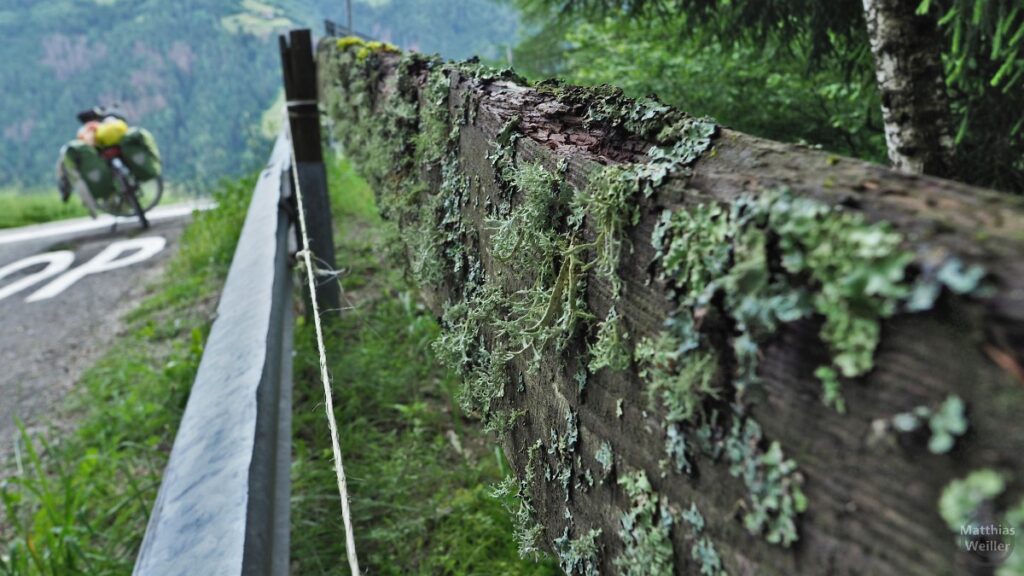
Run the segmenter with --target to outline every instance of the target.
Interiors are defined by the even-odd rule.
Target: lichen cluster
[[[690,526],[693,543],[691,547],[691,557],[698,565],[702,576],[725,576],[726,574],[714,543],[704,534],[705,521],[696,504],[691,504],[690,508],[682,512],[681,516],[685,523]]]
[[[951,395],[937,406],[921,405],[909,411],[897,414],[887,419],[877,419],[872,424],[872,437],[868,440],[874,444],[880,439],[886,437],[889,432],[895,432],[899,434],[907,434],[915,432],[927,426],[930,432],[927,449],[934,454],[944,454],[951,451],[957,438],[967,432],[968,424],[965,412],[965,404],[959,396]]]
[[[624,551],[613,561],[618,573],[627,576],[672,576],[675,566],[670,535],[673,524],[673,516],[662,497],[654,492],[648,478],[642,470],[621,477],[618,482],[629,498],[632,506],[621,515],[619,534],[624,544]]]
[[[976,290],[984,273],[951,259],[932,269],[918,270],[900,235],[884,224],[867,223],[860,215],[780,190],[721,203],[701,200],[662,214],[652,234],[654,278],[667,289],[675,309],[659,334],[636,338],[627,316],[619,261],[632,251],[628,233],[656,203],[658,188],[670,178],[689,177],[692,164],[711,149],[717,126],[709,119],[691,117],[651,99],[631,101],[612,88],[586,89],[545,82],[535,89],[576,110],[584,126],[599,125],[612,136],[652,144],[638,161],[608,164],[590,173],[582,189],[569,184],[564,160],[556,166],[519,158],[522,118],[511,116],[485,152],[495,180],[484,186],[477,169],[468,177],[460,149],[461,128],[476,121],[478,94],[453,89],[453,78],[480,83],[518,79],[509,71],[494,71],[475,63],[454,64],[410,53],[396,58],[387,46],[342,39],[328,56],[333,86],[324,91],[327,108],[351,157],[376,191],[381,213],[401,229],[402,251],[416,280],[433,294],[444,294],[442,332],[434,346],[439,358],[462,376],[461,406],[502,436],[532,415],[506,406],[526,390],[523,371],[537,378],[548,360],[575,379],[581,399],[591,374],[636,369],[645,384],[649,410],[664,415],[665,451],[663,474],[694,474],[699,460],[724,465],[743,487],[742,518],[747,530],[786,548],[798,539],[797,518],[807,507],[802,475],[777,442],[766,440],[749,407],[764,347],[784,324],[815,316],[830,360],[818,368],[825,404],[845,410],[839,383],[869,373],[881,336],[882,321],[898,312],[930,309],[944,286],[958,295]],[[631,507],[623,512],[618,533],[623,552],[610,561],[623,573],[668,574],[675,570],[670,537],[675,516],[643,472],[622,474],[607,441],[595,453],[596,468],[581,458],[577,414],[571,409],[531,446],[525,477],[508,480],[498,492],[516,497],[517,538],[525,555],[552,547],[568,574],[595,574],[602,561],[601,530],[576,525],[567,506],[561,535],[544,546],[533,499],[535,482],[557,488],[565,502],[618,474],[618,486],[627,493]],[[692,556],[708,576],[725,572],[695,506],[681,516],[692,528]],[[589,308],[588,283],[597,277],[611,288],[611,303],[601,315]],[[956,418],[939,419],[936,445],[942,449],[958,432]],[[623,399],[618,399],[615,415],[622,419]]]

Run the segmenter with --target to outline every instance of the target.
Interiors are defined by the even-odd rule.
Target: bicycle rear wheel
[[[147,212],[151,210],[160,202],[163,192],[163,184],[162,177],[158,177],[137,184],[136,192],[136,196],[143,211]]]
[[[147,212],[155,207],[162,198],[163,188],[162,178],[155,178],[139,184],[135,184],[134,194],[138,208],[126,199],[132,184],[128,179],[118,175],[117,180],[117,192],[109,197],[97,202],[98,207],[103,211],[114,216],[130,217],[138,215],[139,211]]]
[[[142,206],[137,195],[139,189],[135,188],[134,190],[128,190],[125,195],[125,197],[139,219],[143,229],[149,228],[149,222],[145,215],[145,211]]]

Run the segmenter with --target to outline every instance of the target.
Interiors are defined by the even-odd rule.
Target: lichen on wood
[[[972,468],[995,466],[1018,474],[1024,463],[1007,447],[1024,440],[1020,426],[999,426],[1024,406],[1014,367],[1021,364],[1022,281],[1020,206],[948,183],[912,177],[738,134],[650,99],[630,100],[612,87],[580,88],[549,81],[531,88],[509,71],[328,40],[319,52],[323,100],[349,156],[375,189],[382,214],[399,227],[410,271],[443,321],[437,355],[463,377],[462,406],[498,433],[517,475],[503,490],[520,498],[514,510],[524,552],[554,551],[568,571],[611,573],[627,565],[645,572],[737,573],[752,560],[762,573],[824,572],[874,544],[860,535],[884,532],[880,519],[895,509],[901,523],[942,539],[934,500],[946,481],[963,476],[966,462],[929,454],[928,472],[915,476],[904,445],[863,445],[871,422],[957,396],[972,416],[970,434],[962,437],[956,413],[935,421],[936,447],[967,457]],[[851,572],[931,574],[949,560],[947,548],[893,539],[896,554],[859,560]],[[700,534],[672,528],[693,504],[710,513]],[[890,473],[931,501],[890,497]],[[860,468],[865,491],[851,492],[837,476]],[[840,545],[831,540],[841,524],[858,528]],[[926,364],[913,351],[947,350]],[[983,439],[999,447],[985,452],[965,452]],[[903,364],[922,372],[923,383],[909,382]],[[952,337],[969,332],[970,347],[951,345]],[[924,334],[920,347],[909,334],[914,326]]]

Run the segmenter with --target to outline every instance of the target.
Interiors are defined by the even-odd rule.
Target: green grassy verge
[[[127,318],[127,332],[82,379],[58,418],[75,420],[74,430],[51,444],[40,438],[24,440],[14,473],[0,487],[0,575],[129,575],[201,355],[217,296],[229,266],[255,181],[251,178],[223,186],[215,195],[219,207],[199,215],[183,234],[179,251],[168,265],[162,286]]]
[[[343,268],[344,305],[348,308],[328,332],[328,351],[345,466],[349,482],[357,545],[363,570],[373,574],[557,574],[557,567],[551,562],[536,563],[519,558],[510,517],[502,503],[490,495],[491,487],[507,473],[503,457],[475,423],[459,413],[456,377],[439,366],[429,346],[438,334],[438,326],[401,274],[389,249],[391,231],[377,216],[371,192],[343,160],[333,167],[329,176],[338,248],[338,265]],[[294,432],[292,531],[293,574],[347,574],[342,526],[312,329],[301,322],[296,333],[296,402]]]
[[[66,203],[62,202],[56,190],[38,190],[22,191],[7,189],[0,189],[0,229],[11,228],[60,220],[87,216],[90,215],[76,195]],[[166,183],[159,206],[166,206],[180,202],[194,200],[195,196],[179,184]]]
[[[0,229],[17,227],[51,221],[76,217],[87,216],[87,212],[80,202],[74,200],[64,204],[55,190],[49,193],[22,193],[11,191],[0,190]]]

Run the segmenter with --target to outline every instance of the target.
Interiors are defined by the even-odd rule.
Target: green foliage
[[[719,39],[714,31],[695,22],[682,11],[655,18],[630,18],[614,15],[561,19],[543,13],[538,32],[516,48],[516,67],[532,78],[556,76],[567,81],[586,85],[613,84],[635,98],[656,93],[664,102],[693,113],[712,116],[726,126],[771,139],[819,144],[827,149],[879,161],[886,159],[879,106],[869,52],[861,52],[857,59],[858,68],[852,72],[842,66],[819,66],[808,70],[808,46],[787,46],[775,40],[761,44],[745,38]]]
[[[756,0],[742,0],[725,3],[709,0],[646,0],[618,4],[601,0],[518,0],[532,31],[515,50],[517,66],[531,78],[557,77],[582,84],[614,83],[633,96],[653,94],[684,110],[713,116],[727,126],[775,140],[820,145],[828,150],[879,162],[886,159],[878,92],[860,0],[841,0],[825,3],[803,0],[767,3]],[[1024,191],[1024,118],[1007,121],[1006,112],[1024,108],[1024,57],[1024,11],[1015,0],[921,0],[918,13],[929,15],[946,34],[947,43],[942,48],[956,137],[958,180],[1017,193]]]
[[[1020,193],[1024,188],[1024,117],[1006,115],[1007,110],[1020,110],[1024,104],[1024,8],[1014,0],[921,0],[917,11],[937,20],[947,39],[943,57],[955,118],[959,125],[957,133],[957,158],[962,178],[967,181],[985,183],[997,188]]]
[[[354,29],[393,43],[403,48],[427,54],[438,53],[448,58],[463,59],[478,56],[488,61],[505,60],[505,50],[517,37],[519,15],[515,9],[504,2],[491,0],[461,0],[457,2],[432,0],[353,0],[352,5]],[[331,0],[314,0],[321,13],[341,24],[345,24],[344,5]]]
[[[619,535],[624,544],[624,550],[613,561],[618,573],[627,576],[668,576],[673,574],[675,564],[670,536],[673,520],[671,512],[658,494],[654,492],[646,475],[642,470],[622,476],[619,480],[619,484],[630,498],[631,508],[621,515]]]
[[[168,265],[163,285],[128,316],[128,332],[84,375],[61,413],[64,418],[74,415],[78,426],[55,442],[23,435],[25,455],[24,467],[0,487],[5,519],[0,524],[0,538],[7,546],[0,554],[0,573],[11,575],[89,574],[102,575],[125,574],[131,571],[181,416],[200,360],[212,313],[208,306],[217,294],[227,272],[255,180],[251,178],[223,186],[214,195],[219,207],[199,214],[183,234],[179,250]]]
[[[990,501],[1002,494],[1006,485],[1006,481],[1002,474],[990,469],[982,469],[972,472],[964,478],[952,481],[944,489],[939,502],[939,513],[951,531],[959,533],[962,527],[972,520],[979,507],[986,501]]]

